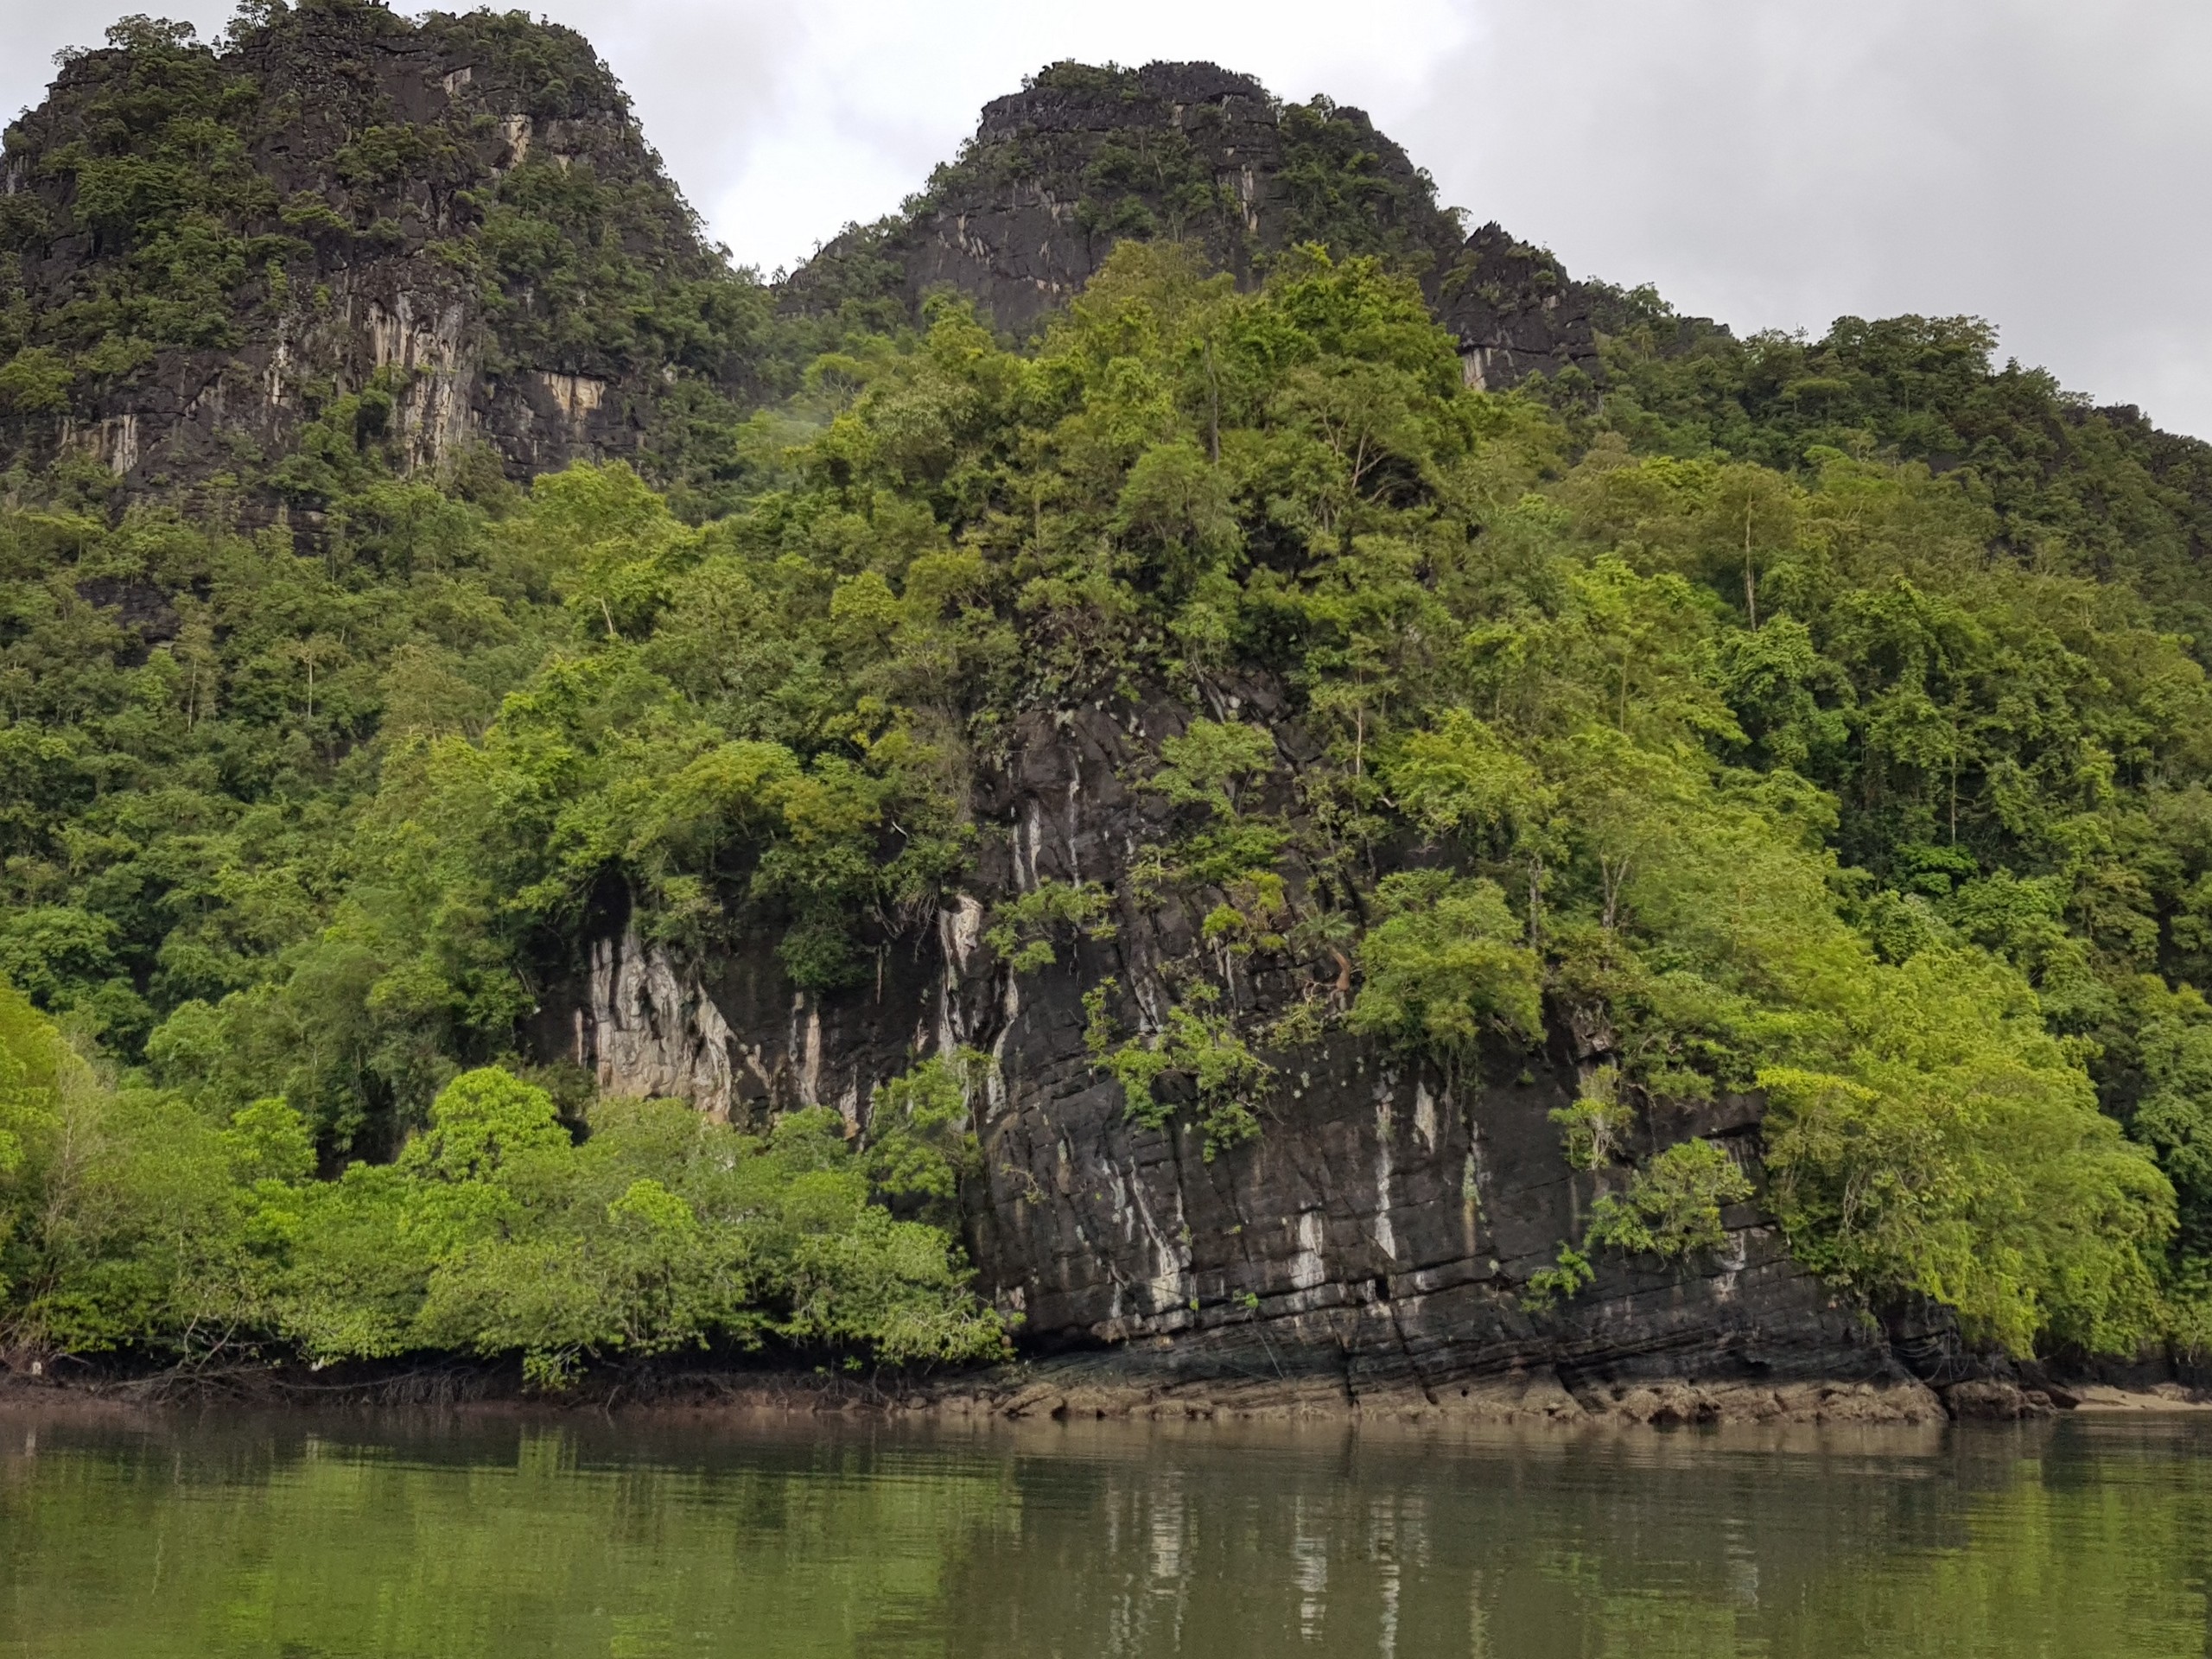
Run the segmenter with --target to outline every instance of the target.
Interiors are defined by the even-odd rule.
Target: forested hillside
[[[737,432],[763,392],[790,391],[806,348],[789,330],[771,338],[769,292],[702,243],[696,221],[645,144],[620,88],[580,35],[516,13],[429,14],[416,23],[375,4],[245,5],[218,51],[181,26],[133,16],[115,26],[104,47],[67,56],[48,101],[9,130],[0,193],[0,465],[67,479],[82,495],[112,505],[160,499],[205,516],[318,527],[338,487],[307,428],[340,396],[361,397],[354,418],[405,467],[457,479],[530,476],[578,459],[626,456],[679,491],[743,471]]]
[[[785,1001],[882,1001],[885,964],[971,906],[1008,999],[1044,975],[1082,975],[1088,1067],[1206,1164],[1251,1155],[1313,1058],[1341,1044],[1460,1089],[1562,1065],[1577,1086],[1556,1135],[1593,1202],[1499,1303],[1538,1332],[1617,1262],[1682,1270],[1722,1248],[1724,1214],[1755,1203],[1804,1268],[1867,1308],[1936,1304],[1979,1343],[2014,1351],[2195,1352],[2212,1307],[2212,757],[2207,448],[2070,397],[1969,319],[1841,320],[1825,338],[1736,337],[1637,294],[1586,285],[1589,351],[1506,390],[1485,390],[1425,244],[1324,219],[1236,247],[1116,207],[1094,273],[1019,339],[968,296],[868,276],[924,219],[854,234],[783,296],[613,228],[570,298],[561,217],[652,196],[575,164],[523,163],[452,196],[453,240],[407,245],[476,286],[485,357],[658,384],[635,455],[541,469],[467,445],[429,457],[396,417],[429,372],[398,361],[315,390],[227,485],[141,499],[110,461],[24,441],[0,518],[0,1272],[10,1345],[24,1352],[371,1358],[422,1350],[521,1357],[546,1388],[598,1358],[764,1343],[902,1362],[993,1357],[1019,1323],[973,1289],[957,1242],[986,1180],[979,1102],[1004,1086],[992,1057],[923,1031],[871,1100],[711,1120],[682,1103],[620,1099],[533,1024],[613,916],[677,963],[747,953]],[[258,12],[226,58],[133,21],[10,137],[0,385],[18,428],[199,353],[215,365],[299,292],[289,266],[375,236],[371,194],[411,201],[443,175],[417,122],[333,151],[337,188],[263,201],[237,135],[284,117],[238,66],[315,18],[386,29],[391,15],[331,3]],[[980,804],[1026,719],[1106,710],[1141,754],[1122,779],[1158,832],[1074,880],[1051,879]],[[515,62],[557,33],[480,13],[421,25],[434,41],[495,40]],[[1755,1143],[1657,1131],[1669,1112],[1758,1101]],[[200,240],[232,261],[227,285],[180,300]],[[1252,109],[1312,148],[1333,118]],[[257,487],[315,518],[238,512]]]

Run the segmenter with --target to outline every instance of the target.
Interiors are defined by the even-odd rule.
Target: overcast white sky
[[[1552,247],[1575,273],[1656,284],[1677,306],[1736,326],[1821,328],[1836,315],[1977,312],[2000,327],[2005,349],[2103,401],[2139,403],[2166,427],[2212,436],[2212,10],[2198,0],[541,0],[546,15],[588,32],[628,86],[648,134],[696,206],[740,259],[769,270],[799,260],[845,222],[891,211],[972,128],[978,106],[1052,59],[1210,59],[1258,75],[1281,95],[1360,104],[1437,177],[1446,200]],[[0,105],[36,101],[55,48],[92,42],[124,6],[150,6],[218,31],[232,7],[219,0],[0,0]]]

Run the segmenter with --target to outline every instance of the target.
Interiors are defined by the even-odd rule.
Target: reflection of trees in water
[[[2012,1460],[1954,1502],[1942,1543],[1897,1548],[1872,1572],[1829,1576],[1774,1624],[1774,1652],[1976,1655],[2202,1656],[2212,1649],[2204,1586],[2212,1559],[2212,1443],[2196,1425],[2073,1424],[2056,1445],[2046,1436],[2000,1437],[1988,1452],[1993,1465],[2010,1442]]]
[[[148,1433],[45,1425],[35,1449],[0,1416],[0,1649],[30,1652],[511,1654],[1111,1656],[1551,1656],[2139,1655],[2202,1654],[2212,1505],[2212,1433],[2194,1425],[2092,1424],[1951,1435],[1838,1434],[1750,1442],[1694,1435],[1446,1441],[1334,1432],[1019,1430],[970,1436],[855,1427],[613,1426],[584,1421],[337,1426],[174,1423]]]
[[[938,1623],[946,1572],[976,1533],[1019,1524],[1004,1466],[983,1461],[882,1479],[868,1442],[754,1440],[734,1458],[725,1435],[656,1436],[643,1443],[537,1424],[383,1440],[359,1423],[323,1436],[282,1423],[270,1433],[175,1431],[126,1437],[48,1430],[31,1459],[0,1421],[0,1651],[35,1653],[532,1656],[747,1653],[781,1658],[907,1651]]]

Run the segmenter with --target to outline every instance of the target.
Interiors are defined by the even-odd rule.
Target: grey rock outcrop
[[[680,1097],[717,1122],[728,1122],[737,1099],[738,1041],[695,974],[677,964],[664,945],[641,942],[633,928],[618,936],[601,938],[592,945],[588,1000],[574,1007],[574,1060],[590,1069],[603,1092],[632,1098]]]

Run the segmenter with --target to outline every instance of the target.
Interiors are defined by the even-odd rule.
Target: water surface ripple
[[[1205,1656],[1661,1659],[1664,1656],[2205,1656],[2207,1559],[2212,1553],[2212,1421],[2085,1416],[2021,1428],[1899,1432],[1475,1436],[1362,1429],[1043,1426],[968,1431],[839,1420],[119,1416],[79,1411],[0,1411],[0,1655],[416,1656]]]

